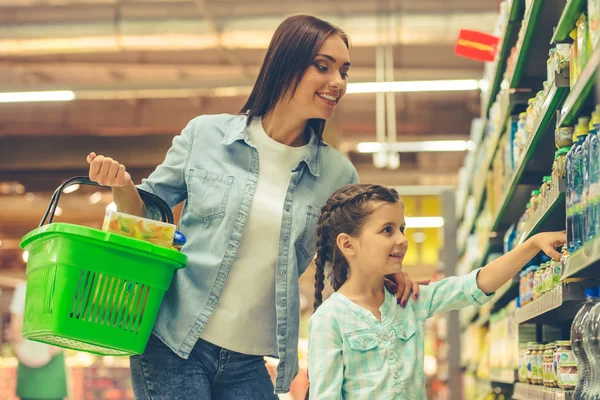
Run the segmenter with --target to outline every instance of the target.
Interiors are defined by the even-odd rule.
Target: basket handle
[[[69,179],[56,189],[51,198],[50,203],[40,223],[40,227],[46,224],[46,219],[48,224],[52,223],[58,203],[60,197],[64,189],[75,184],[82,184],[109,188],[109,187],[101,185],[85,176],[75,177]],[[151,205],[157,209],[161,214],[161,219],[165,222],[172,224],[174,223],[174,219],[171,208],[169,206],[163,199],[151,193],[138,188],[137,189],[141,198],[145,205]]]

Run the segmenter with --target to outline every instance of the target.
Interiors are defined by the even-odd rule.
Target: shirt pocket
[[[416,333],[416,329],[415,324],[417,323],[413,320],[407,320],[406,322],[400,325],[393,328],[396,334],[396,337],[401,341],[406,342],[410,340]]]
[[[224,217],[229,197],[230,192],[234,179],[232,176],[227,175],[205,170],[190,169],[188,172],[188,180],[187,184],[188,192],[188,211],[203,221],[208,221]]]
[[[304,222],[304,228],[298,242],[298,246],[299,250],[305,258],[314,256],[316,249],[316,230],[319,218],[321,213],[320,209],[311,206],[307,206],[307,210],[306,215]]]
[[[376,349],[378,347],[379,343],[377,334],[370,332],[356,332],[348,334],[348,341],[349,347],[353,350],[362,352]]]

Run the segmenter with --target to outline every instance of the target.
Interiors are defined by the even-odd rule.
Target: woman
[[[165,160],[139,187],[164,199],[171,207],[186,200],[179,227],[189,240],[182,249],[188,256],[188,267],[177,272],[163,302],[150,340],[143,355],[131,357],[132,379],[136,398],[151,399],[262,399],[277,398],[274,394],[287,392],[298,370],[297,351],[300,310],[298,278],[310,264],[315,253],[315,230],[321,207],[333,192],[344,185],[357,182],[357,172],[349,161],[322,141],[324,125],[345,93],[349,67],[348,38],[340,29],[312,16],[294,16],[285,20],[276,30],[254,88],[240,115],[211,115],[196,117],[174,140]],[[91,179],[113,188],[114,201],[120,211],[136,215],[156,216],[151,208],[146,209],[125,167],[114,160],[91,153],[88,157]],[[399,302],[405,303],[411,291],[417,295],[418,285],[398,274]],[[265,367],[264,356],[273,356],[279,359],[275,389]]]

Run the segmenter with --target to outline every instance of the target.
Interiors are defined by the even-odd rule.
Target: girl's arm
[[[342,348],[342,338],[335,320],[324,315],[314,314],[309,321],[308,367],[309,389],[309,400],[336,400],[342,398],[343,369]]]
[[[563,246],[566,242],[566,232],[546,232],[535,235],[516,248],[482,268],[477,276],[477,285],[484,293],[493,293],[508,281],[514,277],[527,263],[541,251],[543,251],[550,257],[556,260],[560,259],[561,255],[555,248]]]
[[[514,276],[541,250],[551,257],[556,259],[560,258],[560,254],[554,249],[563,245],[566,240],[566,234],[562,232],[549,232],[536,235],[508,253],[482,268],[460,277],[450,277],[420,288],[420,301],[413,301],[412,306],[419,318],[426,319],[438,313],[459,309],[471,305],[481,306],[490,299],[488,295],[493,293]]]

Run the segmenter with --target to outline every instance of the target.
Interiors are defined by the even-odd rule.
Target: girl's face
[[[355,262],[351,263],[361,268],[364,266],[366,272],[375,272],[382,275],[386,275],[401,272],[404,257],[408,248],[408,242],[404,232],[406,227],[404,215],[403,202],[392,203],[380,202],[375,204],[375,208],[363,227],[358,238],[352,238],[355,251]]]
[[[290,105],[297,109],[303,119],[319,118],[327,120],[331,118],[334,110],[346,91],[348,71],[350,66],[348,48],[339,35],[333,34],[325,41],[302,78],[292,99]]]

